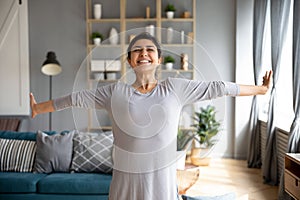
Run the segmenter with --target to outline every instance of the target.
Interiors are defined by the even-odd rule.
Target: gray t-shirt
[[[60,98],[54,100],[54,106],[57,111],[71,106],[100,109],[106,109],[112,122],[112,127],[114,138],[114,164],[113,177],[110,188],[109,200],[132,200],[177,199],[176,178],[176,142],[179,118],[182,109],[185,105],[204,100],[212,99],[223,96],[237,96],[239,93],[239,86],[234,83],[219,81],[200,81],[175,78],[169,78],[164,81],[160,82],[151,92],[144,94],[136,90],[130,85],[120,82],[100,87],[94,90],[85,90]]]

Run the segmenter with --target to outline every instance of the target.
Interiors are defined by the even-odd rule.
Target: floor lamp
[[[51,101],[52,97],[52,76],[54,76],[60,74],[62,70],[60,64],[56,59],[56,56],[54,52],[51,51],[47,53],[47,57],[42,66],[41,71],[44,74],[48,76],[49,76],[49,98]],[[49,130],[52,131],[52,114],[50,111],[49,116]]]

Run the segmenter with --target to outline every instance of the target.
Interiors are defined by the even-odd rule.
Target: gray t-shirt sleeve
[[[219,81],[205,81],[193,80],[173,78],[169,78],[168,81],[172,88],[178,96],[183,106],[184,105],[194,103],[198,101],[213,99],[224,96],[235,96],[239,95],[240,92],[239,85],[231,82]]]
[[[71,107],[88,108],[96,109],[100,109],[105,108],[111,96],[113,87],[112,85],[108,85],[106,86],[98,87],[97,89],[93,90],[83,90],[78,92],[74,92],[70,94],[53,100],[53,105],[55,110],[60,110]]]

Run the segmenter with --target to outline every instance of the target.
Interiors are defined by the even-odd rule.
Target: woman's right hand
[[[32,93],[30,93],[30,100],[31,114],[32,119],[33,118],[38,114],[36,110],[36,104],[37,104],[35,99]]]

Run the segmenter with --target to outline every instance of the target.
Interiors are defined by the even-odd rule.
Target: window
[[[278,80],[276,90],[276,95],[277,101],[275,107],[275,120],[276,127],[280,128],[284,130],[289,131],[294,117],[293,106],[292,83],[292,36],[293,8],[292,10],[293,5],[291,3],[290,15],[287,33],[284,45],[282,51],[280,67]],[[265,35],[263,55],[263,67],[262,72],[263,74],[267,70],[271,69],[271,38],[270,15],[268,10],[267,17],[266,28]],[[266,121],[268,112],[270,94],[259,99],[260,109],[261,113],[260,114],[259,119]],[[261,77],[264,75],[261,73]]]

